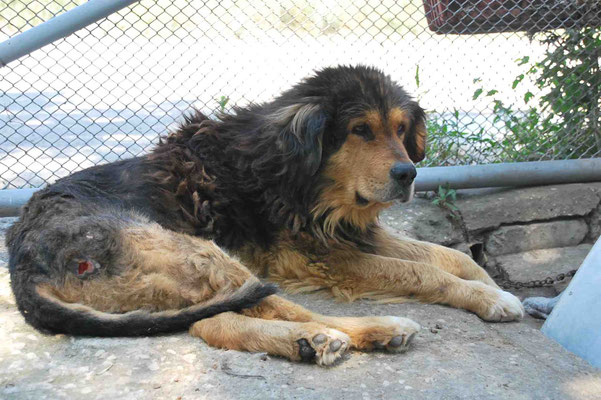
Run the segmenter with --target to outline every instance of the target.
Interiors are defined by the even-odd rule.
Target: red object
[[[88,261],[83,261],[78,263],[78,275],[83,275],[87,272],[90,273],[94,271],[94,266],[92,262]]]
[[[601,26],[601,7],[599,1],[575,0],[423,0],[425,12],[429,28],[433,31],[441,34],[446,33],[463,34],[520,31],[534,32],[559,28],[565,28],[579,26]]]

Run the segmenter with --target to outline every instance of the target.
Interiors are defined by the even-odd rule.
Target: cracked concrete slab
[[[574,269],[578,269],[592,248],[592,244],[580,244],[579,246],[535,250],[514,254],[503,255],[496,258],[498,264],[507,274],[510,279],[520,281],[524,280],[543,279],[547,277],[553,277],[561,273],[565,273]]]
[[[588,216],[587,220],[589,227],[589,231],[587,236],[587,240],[591,242],[595,242],[597,238],[601,237],[601,204]]]
[[[448,212],[432,204],[432,200],[421,198],[414,198],[410,204],[396,204],[382,212],[380,220],[395,232],[401,235],[446,246],[462,242],[465,240],[461,229],[458,224],[453,222]]]
[[[518,253],[532,250],[565,247],[575,246],[579,244],[584,240],[590,230],[583,219],[573,219],[571,220],[563,220],[515,225],[503,226],[495,230],[489,234],[485,242],[485,247],[488,254],[494,256]]]
[[[495,228],[503,224],[548,220],[565,217],[585,216],[593,211],[601,201],[601,183],[589,183],[585,184],[573,184],[525,188],[496,190],[479,195],[458,196],[456,204],[460,211],[467,230],[472,233]]]

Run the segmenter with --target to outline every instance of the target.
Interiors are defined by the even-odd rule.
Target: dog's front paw
[[[324,327],[319,327],[316,329],[308,329],[303,333],[301,338],[296,341],[299,348],[298,353],[302,361],[315,361],[318,365],[325,366],[331,365],[339,359],[345,353],[349,346],[350,338],[344,333],[337,330]]]
[[[483,285],[476,290],[481,293],[481,299],[473,311],[477,313],[479,317],[486,321],[495,322],[517,321],[523,318],[525,311],[521,301],[515,296],[509,292]]]
[[[385,350],[391,352],[403,352],[407,350],[411,342],[420,329],[420,325],[410,319],[392,316],[381,316],[383,317],[336,318],[337,328],[346,332],[351,338],[351,346],[359,350],[369,351],[376,350]]]
[[[388,317],[379,317],[383,323],[383,331],[378,333],[379,329],[374,329],[369,336],[372,336],[371,344],[373,345],[375,349],[384,349],[390,352],[405,352],[408,348],[413,339],[421,328],[419,324],[407,318],[395,317],[390,316]]]

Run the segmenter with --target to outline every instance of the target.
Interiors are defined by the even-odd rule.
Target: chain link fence
[[[601,70],[601,11],[598,0],[338,0],[328,1],[298,0],[142,1],[0,69],[0,188],[38,187],[81,168],[145,153],[192,105],[209,114],[221,108],[268,100],[317,68],[339,64],[369,64],[381,68],[413,93],[429,113],[429,156],[421,166],[478,164],[500,162],[599,157],[601,153]],[[80,4],[82,0],[0,0],[0,41]]]

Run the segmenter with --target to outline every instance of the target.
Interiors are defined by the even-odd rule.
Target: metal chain
[[[505,279],[501,280],[499,284],[502,288],[507,289],[513,288],[517,289],[524,288],[531,288],[548,287],[553,285],[554,283],[562,281],[567,278],[573,277],[578,270],[574,269],[566,273],[561,273],[554,277],[547,277],[543,279],[539,280],[535,280],[523,282],[517,281],[513,281],[509,279]]]

